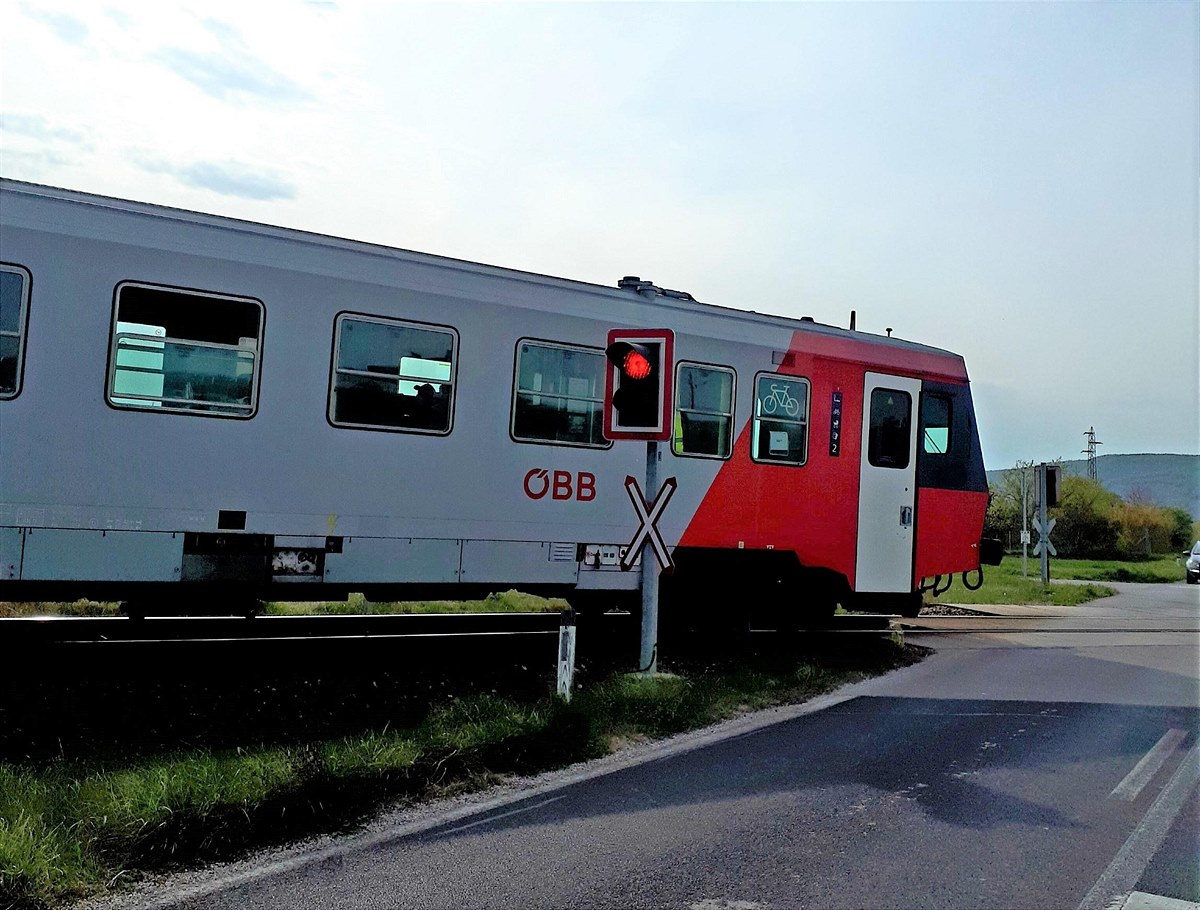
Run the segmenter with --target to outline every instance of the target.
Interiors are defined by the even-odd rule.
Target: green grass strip
[[[583,688],[570,704],[548,697],[530,704],[485,694],[453,700],[437,708],[416,728],[374,730],[341,739],[275,748],[244,748],[221,752],[200,749],[111,764],[58,762],[36,768],[0,763],[0,906],[43,909],[98,891],[141,870],[158,869],[239,855],[250,849],[321,832],[346,830],[394,799],[417,800],[480,788],[508,773],[533,773],[605,754],[629,738],[653,737],[695,728],[756,708],[800,701],[844,683],[919,659],[916,651],[881,642],[876,653],[845,667],[824,668],[811,661],[779,658],[652,679],[623,674]]]

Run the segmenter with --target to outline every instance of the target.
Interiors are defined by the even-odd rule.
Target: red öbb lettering
[[[570,499],[572,494],[572,475],[568,472],[555,470],[553,476],[553,485],[552,498],[556,500],[563,500]]]
[[[543,498],[549,489],[549,478],[547,469],[533,468],[524,477],[524,491],[526,496],[535,500]]]
[[[585,502],[594,500],[596,493],[595,488],[596,476],[588,472],[580,472],[577,477],[576,490],[576,500]]]
[[[549,493],[552,500],[563,501],[573,499],[580,502],[592,502],[596,497],[596,476],[589,472],[579,472],[574,475],[569,471],[532,468],[524,475],[523,488],[526,497],[535,500],[542,500]]]

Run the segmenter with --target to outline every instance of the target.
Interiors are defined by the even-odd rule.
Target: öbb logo
[[[579,472],[573,475],[568,471],[555,470],[551,473],[548,469],[534,468],[526,472],[523,485],[525,494],[529,499],[537,500],[544,499],[548,493],[553,500],[569,500],[573,498],[581,502],[588,502],[594,500],[596,495],[596,476],[589,472]]]

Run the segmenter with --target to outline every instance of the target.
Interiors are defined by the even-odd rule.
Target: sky
[[[764,3],[450,4],[0,0],[0,174],[6,177],[241,218],[609,285],[631,273],[716,304],[846,326],[854,309],[858,327],[956,351],[967,360],[987,467],[1078,456],[1094,426],[1101,453],[1200,453],[1200,96],[1200,4],[1192,2],[1048,3]]]

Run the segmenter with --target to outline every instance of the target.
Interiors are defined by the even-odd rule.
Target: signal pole
[[[1050,554],[1048,516],[1047,511],[1047,497],[1046,466],[1043,462],[1038,471],[1038,495],[1039,531],[1041,538],[1039,542],[1040,548],[1040,558],[1041,580],[1043,587],[1048,587],[1050,578],[1049,559]]]
[[[674,562],[657,524],[678,484],[675,477],[669,477],[660,485],[658,475],[660,442],[670,438],[672,431],[671,419],[674,333],[668,329],[610,329],[604,354],[610,366],[606,375],[604,436],[609,439],[640,439],[646,442],[645,492],[639,491],[634,476],[625,477],[625,488],[641,524],[620,560],[622,571],[631,571],[636,558],[641,554],[641,594],[642,614],[639,671],[647,675],[657,673],[658,603],[659,568],[668,573],[674,569]],[[640,293],[652,296],[659,291],[651,285],[648,289],[636,288]]]
[[[639,667],[643,673],[655,674],[657,670],[658,608],[658,565],[648,543],[643,547],[641,566],[641,585],[642,617]],[[658,471],[659,441],[650,439],[647,444],[645,484],[647,502],[654,502],[658,492]]]
[[[1022,464],[1021,471],[1022,528],[1021,532],[1022,554],[1022,578],[1027,577],[1027,570],[1028,550],[1030,538],[1029,529],[1027,490],[1028,466]]]
[[[1043,462],[1035,467],[1035,489],[1037,516],[1034,521],[1034,526],[1039,534],[1039,540],[1035,547],[1035,553],[1040,554],[1041,579],[1043,586],[1048,586],[1050,578],[1049,557],[1058,553],[1049,538],[1057,520],[1048,518],[1047,509],[1058,505],[1061,470],[1058,465]]]
[[[1103,444],[1095,439],[1095,432],[1094,426],[1089,428],[1084,434],[1087,440],[1087,445],[1083,452],[1087,454],[1087,475],[1092,481],[1097,481],[1096,454],[1096,446]]]

